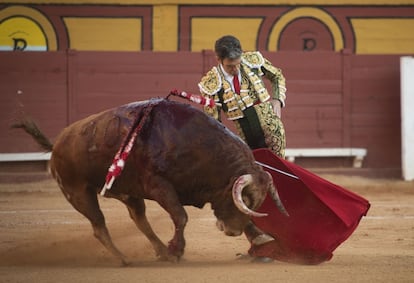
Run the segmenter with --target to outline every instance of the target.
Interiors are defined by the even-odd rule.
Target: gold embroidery
[[[269,61],[265,59],[265,64],[264,62],[263,68],[272,74],[277,78],[277,81],[273,87],[274,97],[274,99],[278,99],[282,104],[283,107],[285,105],[286,93],[286,84],[285,79],[282,73],[282,70],[278,68],[273,66]]]
[[[265,61],[264,58],[260,52],[256,51],[252,52],[247,52],[243,53],[242,58],[242,62],[246,65],[251,68],[255,68],[260,69],[261,65],[262,67]]]
[[[214,67],[204,76],[199,84],[199,87],[203,93],[210,95],[214,95],[215,94],[221,89],[222,85],[222,80],[218,70],[217,67]]]
[[[223,88],[223,102],[226,106],[228,110],[227,117],[230,121],[244,117],[243,112],[247,107],[252,107],[258,99],[261,103],[269,100],[270,96],[261,77],[263,75],[261,68],[266,62],[266,61],[259,51],[255,52],[247,52],[242,55],[242,61],[243,63],[241,67],[243,76],[242,78],[240,94],[234,93],[229,82],[227,82],[218,67],[213,67],[199,83],[199,87],[202,94],[213,96],[215,101],[220,102],[217,94]],[[212,113],[214,117],[218,116],[216,112],[218,109],[209,109],[208,114]],[[283,92],[283,85],[279,87]]]
[[[243,68],[246,73],[251,84],[253,85],[254,91],[253,91],[255,95],[260,102],[264,102],[270,99],[270,95],[269,95],[264,83],[261,78],[252,71],[248,66],[244,65]]]

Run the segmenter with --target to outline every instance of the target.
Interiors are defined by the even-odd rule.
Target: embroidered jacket
[[[263,75],[270,80],[272,87],[272,99],[276,99],[280,101],[283,107],[285,105],[286,93],[285,79],[282,73],[281,69],[274,67],[271,62],[264,58],[259,51],[242,53],[240,70],[242,78],[241,82],[240,95],[234,93],[229,82],[224,77],[224,75],[220,67],[214,67],[204,76],[199,84],[199,88],[202,95],[211,99],[220,104],[221,106],[210,107],[208,106],[204,107],[204,111],[220,121],[220,113],[221,109],[226,112],[228,120],[235,120],[244,117],[243,110],[257,103],[268,101],[271,97],[268,92],[262,79]]]

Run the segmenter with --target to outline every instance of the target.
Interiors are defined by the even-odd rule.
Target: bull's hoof
[[[184,248],[178,248],[178,246],[173,244],[171,241],[168,247],[168,256],[170,257],[174,257],[177,259],[174,261],[178,262],[183,255],[184,253]]]

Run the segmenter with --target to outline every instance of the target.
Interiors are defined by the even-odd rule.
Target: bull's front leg
[[[160,177],[158,177],[153,179],[151,190],[151,197],[161,205],[169,214],[174,224],[175,228],[174,236],[169,242],[168,249],[171,256],[175,257],[177,261],[181,258],[184,253],[185,244],[184,231],[186,225],[188,220],[187,214],[179,200],[179,199],[174,187],[167,181]]]
[[[169,260],[169,256],[168,249],[162,241],[158,237],[154,232],[151,227],[147,219],[145,212],[145,203],[143,199],[139,198],[135,198],[128,196],[123,195],[121,196],[116,196],[119,200],[123,202],[128,208],[130,216],[134,221],[138,228],[141,230],[151,243],[156,253],[157,257],[161,260]]]

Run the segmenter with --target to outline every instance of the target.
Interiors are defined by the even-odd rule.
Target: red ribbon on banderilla
[[[204,97],[203,96],[194,94],[188,93],[184,91],[179,92],[178,90],[172,90],[169,95],[172,95],[184,98],[191,101],[201,105],[204,106],[214,107],[215,106],[221,106],[221,104],[216,102],[212,99]]]
[[[125,165],[126,160],[128,157],[135,142],[136,138],[143,127],[152,109],[155,105],[155,103],[151,102],[143,109],[143,115],[137,126],[134,122],[136,126],[131,128],[125,138],[120,148],[116,154],[109,169],[105,179],[105,183],[100,193],[104,197],[106,190],[110,190],[115,180],[121,173]]]

